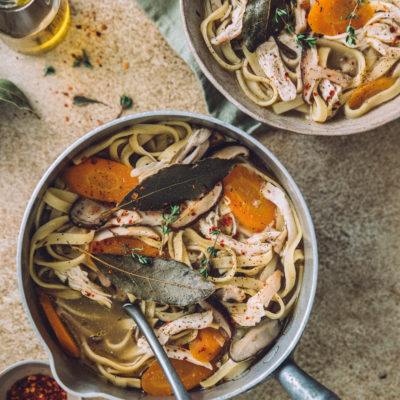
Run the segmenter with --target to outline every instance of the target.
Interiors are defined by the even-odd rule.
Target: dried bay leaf
[[[153,175],[146,179],[139,185],[134,188],[120,203],[118,207],[129,210],[135,209],[144,211],[149,210],[161,210],[167,206],[181,203],[187,200],[195,200],[206,194],[229,173],[235,164],[232,160],[213,158],[209,158],[194,164],[176,164],[160,170],[157,174]]]
[[[34,112],[29,102],[29,101],[25,95],[15,84],[8,80],[4,79],[0,79],[0,102],[4,102],[12,104],[17,107],[23,110],[31,112],[38,117]]]
[[[148,301],[154,301],[158,303],[181,306],[185,306],[196,303],[210,296],[215,290],[213,283],[206,280],[202,275],[185,264],[171,259],[156,258],[148,257],[149,264],[143,264],[139,262],[137,258],[133,259],[130,255],[97,254],[96,256],[90,255],[91,259],[103,274],[109,278],[113,284],[126,292],[134,294],[137,298]]]

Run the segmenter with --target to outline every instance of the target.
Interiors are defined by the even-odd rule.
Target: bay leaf
[[[284,28],[285,24],[284,20],[280,17],[276,15],[277,10],[286,9],[285,3],[280,0],[249,0],[247,3],[243,19],[243,26],[242,33],[245,45],[250,52],[254,52],[260,44],[264,43],[272,35],[277,35]]]
[[[88,98],[84,96],[76,95],[73,99],[73,105],[80,106],[85,106],[85,105],[98,103],[99,104],[105,104],[95,99]]]
[[[220,159],[216,158],[208,158],[194,164],[176,164],[161,170],[143,181],[130,192],[120,203],[117,207],[129,210],[135,209],[144,211],[153,210],[161,210],[167,206],[181,203],[187,200],[195,200],[206,194],[229,173],[235,164],[233,160]]]
[[[8,80],[4,79],[0,79],[0,102],[4,102],[12,104],[17,107],[23,110],[31,112],[38,117],[34,112],[27,98],[23,92],[12,82]]]
[[[215,290],[213,283],[208,281],[199,273],[183,263],[170,259],[147,257],[149,264],[143,264],[139,262],[137,258],[133,259],[130,255],[97,254],[97,256],[89,255],[100,271],[111,280],[114,285],[126,292],[131,293],[140,299],[165,304],[181,306],[185,306],[196,303],[210,296]]]

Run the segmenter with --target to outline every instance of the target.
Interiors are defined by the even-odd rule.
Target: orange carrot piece
[[[91,242],[89,248],[89,252],[95,254],[103,253],[108,254],[114,254],[121,255],[130,254],[132,250],[138,248],[143,250],[141,251],[135,251],[136,253],[144,256],[153,257],[160,257],[167,258],[168,256],[167,252],[164,252],[161,256],[159,253],[159,249],[153,247],[138,239],[130,237],[118,236],[120,237],[114,237],[100,241]]]
[[[350,21],[349,20],[348,15],[352,15],[356,4],[356,0],[318,0],[311,9],[308,18],[308,22],[311,28],[315,33],[332,36],[345,33]],[[356,13],[357,17],[352,19],[351,24],[356,30],[364,26],[374,15],[374,10],[367,0],[358,5]]]
[[[222,349],[224,345],[226,340],[226,336],[219,330],[209,327],[204,329],[199,330],[196,338],[189,344],[189,348],[191,353],[193,357],[202,362],[209,362],[215,359],[218,355]]]
[[[244,227],[253,232],[259,232],[265,229],[269,224],[275,220],[276,206],[264,197],[261,192],[261,188],[264,183],[264,181],[258,174],[242,165],[238,164],[233,169],[223,180],[224,186],[224,194],[231,200],[230,207],[234,215],[240,223]]]
[[[53,306],[49,297],[45,293],[41,292],[39,294],[39,301],[50,325],[52,328],[61,346],[68,355],[75,358],[80,358],[80,350],[71,335],[67,330],[57,314]]]
[[[348,99],[348,104],[351,109],[355,110],[361,107],[365,101],[379,93],[391,87],[395,82],[397,78],[391,77],[382,77],[375,80],[366,83],[357,88],[352,94],[349,100]]]
[[[70,190],[84,197],[105,202],[112,202],[119,203],[138,183],[138,178],[129,176],[132,169],[120,163],[105,159],[96,157],[92,157],[78,165],[66,168],[62,176],[62,179]]]
[[[178,375],[182,381],[186,389],[189,390],[199,385],[201,381],[209,377],[213,372],[213,370],[182,360],[170,359],[170,360]],[[154,395],[171,395],[173,392],[158,362],[156,360],[145,372],[142,377],[142,389],[147,393]]]

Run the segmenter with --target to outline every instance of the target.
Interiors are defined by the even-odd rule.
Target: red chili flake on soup
[[[52,377],[47,376],[40,374],[24,377],[13,384],[9,390],[8,389],[6,400],[67,400],[67,393],[62,389]]]

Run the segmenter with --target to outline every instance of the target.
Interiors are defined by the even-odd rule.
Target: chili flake
[[[53,400],[67,400],[67,393],[62,389],[52,377],[47,376],[40,374],[35,375],[31,375],[21,379],[14,383],[7,393],[7,400],[36,400],[40,399]]]

